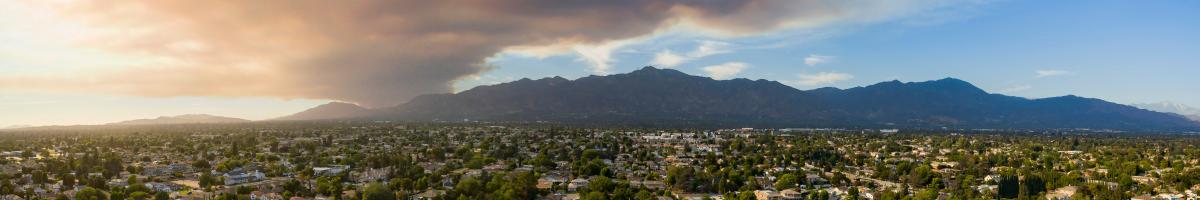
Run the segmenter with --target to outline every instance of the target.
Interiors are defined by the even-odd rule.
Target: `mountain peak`
[[[905,85],[905,83],[898,80],[893,80],[889,81],[881,82],[866,86],[867,87],[899,87]]]
[[[565,82],[569,82],[570,80],[567,79],[559,76],[555,76],[553,77],[549,77],[536,80],[539,82],[544,82],[552,85],[555,84],[560,84]]]
[[[218,118],[222,116],[218,116],[206,114],[182,114],[184,115],[170,116],[163,116],[157,117],[161,119],[164,118],[174,118],[193,119],[216,118]]]
[[[969,82],[959,79],[950,77],[946,77],[935,81],[933,82],[936,82],[948,84],[970,84]]]
[[[347,107],[362,108],[356,104],[344,102],[333,101],[333,102],[326,103],[321,105],[317,106],[317,108],[326,107]]]
[[[944,78],[936,80],[920,82],[915,83],[934,84],[938,85],[957,86],[968,86],[975,87],[970,83],[966,81],[960,79],[947,77],[948,78]]]
[[[370,110],[351,103],[341,102],[330,102],[294,114],[273,119],[271,120],[314,120],[327,119],[348,118],[364,116],[370,113]]]
[[[908,84],[919,87],[923,87],[927,89],[951,92],[959,92],[979,94],[987,94],[987,92],[966,81],[959,79],[946,77],[948,78],[939,79],[939,80],[920,82],[910,83]]]
[[[689,76],[684,73],[677,70],[665,68],[660,69],[652,66],[646,66],[642,68],[626,74],[628,75],[643,76],[649,75],[650,76]]]
[[[632,73],[640,71],[655,71],[659,70],[658,68],[651,66],[645,66],[641,68],[630,73]]]

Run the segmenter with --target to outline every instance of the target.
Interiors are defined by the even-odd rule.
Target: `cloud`
[[[103,59],[139,58],[134,62],[121,62],[117,65],[91,63],[68,71],[0,75],[0,90],[19,90],[88,92],[148,96],[262,96],[286,98],[326,99],[351,102],[371,107],[393,106],[420,94],[451,92],[455,81],[488,71],[486,59],[507,51],[527,51],[534,55],[577,53],[582,61],[590,63],[592,73],[607,73],[613,60],[612,52],[624,46],[623,41],[651,36],[675,27],[732,37],[748,36],[785,29],[817,28],[831,24],[876,21],[907,15],[946,4],[939,1],[865,1],[816,0],[808,1],[780,0],[741,0],[719,1],[663,0],[581,1],[542,0],[347,1],[306,0],[284,1],[160,1],[114,0],[110,1],[3,1],[0,7],[44,9],[53,20],[13,21],[14,25],[0,27],[0,32],[19,32],[12,41],[73,41],[66,49],[87,49],[87,55],[114,55]],[[719,45],[701,44],[697,51],[686,56],[706,56],[722,52]],[[37,24],[80,24],[67,28],[38,28]],[[0,14],[5,19],[20,16]],[[69,56],[49,52],[52,57]]]
[[[699,45],[697,45],[696,49],[684,55],[677,54],[669,50],[664,50],[656,54],[654,58],[651,62],[651,65],[660,66],[664,68],[672,68],[686,62],[708,56],[733,52],[729,48],[730,44],[724,42],[712,41],[707,40],[705,41],[701,41]]]
[[[1035,71],[1036,75],[1035,78],[1041,78],[1045,77],[1058,76],[1071,74],[1071,72],[1062,70],[1037,70]]]
[[[713,79],[729,79],[736,75],[741,73],[745,69],[749,67],[749,65],[745,63],[737,62],[729,62],[721,64],[704,67],[701,69],[710,75]]]
[[[612,57],[613,52],[627,43],[625,42],[610,42],[597,45],[587,46],[583,45],[577,46],[572,49],[580,55],[580,60],[588,62],[590,64],[592,72],[596,74],[608,74],[611,67],[611,63],[615,61]]]
[[[1001,93],[1008,94],[1020,92],[1032,89],[1032,85],[1015,85],[1010,87],[1001,89],[996,92]]]
[[[852,79],[853,79],[854,75],[842,73],[832,72],[820,72],[815,74],[798,74],[799,80],[793,81],[796,84],[806,86],[813,86],[824,85]]]
[[[655,55],[654,59],[651,61],[651,65],[658,66],[665,68],[671,68],[683,63],[691,59],[692,58],[681,56],[683,55],[676,54],[669,50],[663,50]]]
[[[828,63],[833,61],[836,58],[832,56],[817,55],[815,54],[811,54],[805,58],[804,59],[804,63],[809,66],[814,66],[820,64]]]
[[[707,56],[732,52],[729,48],[730,44],[728,43],[716,41],[701,41],[695,50],[689,53],[687,57],[698,58],[705,57]]]

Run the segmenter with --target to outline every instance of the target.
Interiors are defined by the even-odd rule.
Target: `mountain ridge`
[[[311,120],[339,119],[360,117],[369,115],[372,111],[352,103],[338,102],[330,102],[293,114],[267,120],[268,121],[288,121]]]
[[[583,77],[573,80],[557,77],[534,79],[525,78],[512,82],[479,86],[462,92],[421,95],[401,105],[377,110],[359,119],[413,121],[456,121],[471,120],[505,122],[554,122],[611,125],[699,127],[847,127],[982,128],[1018,128],[1027,129],[1082,128],[1136,130],[1196,130],[1200,124],[1176,115],[1150,111],[1097,99],[1067,95],[1056,97],[1033,99],[989,93],[964,80],[949,78],[918,82],[887,81],[865,86],[843,89],[828,87],[806,90],[800,90],[776,81],[743,79],[715,80],[708,77],[690,75],[676,70],[646,67],[628,73]]]
[[[236,123],[251,122],[251,120],[203,114],[183,114],[185,115],[167,116],[161,116],[156,118],[144,119],[139,119],[129,120],[105,124],[106,125],[129,125],[174,124],[205,124],[228,123]]]

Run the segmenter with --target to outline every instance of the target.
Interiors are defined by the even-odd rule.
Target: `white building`
[[[240,169],[236,169],[231,171],[224,174],[225,178],[224,182],[226,186],[227,185],[233,185],[252,182],[260,181],[265,179],[265,174],[262,173],[256,170],[252,172],[246,172]]]

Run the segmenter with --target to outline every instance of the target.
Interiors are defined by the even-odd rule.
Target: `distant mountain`
[[[372,114],[371,118],[414,121],[440,120],[445,121],[475,120],[496,121],[531,122],[540,121],[616,125],[715,127],[874,127],[1034,128],[1076,128],[1156,130],[1197,129],[1200,125],[1179,116],[1149,111],[1096,99],[1068,96],[1039,99],[1028,99],[988,93],[965,81],[949,78],[933,81],[905,83],[894,81],[847,89],[823,88],[806,91],[796,89],[775,81],[739,79],[721,80],[689,75],[675,70],[647,67],[630,73],[604,76],[590,76],[572,80],[557,77],[534,80],[524,79],[512,82],[478,87],[455,94],[435,94],[419,96],[407,103]]]
[[[1155,103],[1137,104],[1132,105],[1136,107],[1153,111],[1162,112],[1174,113],[1182,115],[1200,115],[1200,109],[1195,108],[1190,106],[1178,103],[1164,101],[1164,102]]]
[[[141,119],[131,120],[106,124],[109,125],[138,125],[161,124],[200,124],[223,123],[233,123],[250,122],[250,120],[202,114],[185,114],[187,115],[169,116],[164,116],[152,119]]]
[[[1164,101],[1164,102],[1155,103],[1137,104],[1133,104],[1133,106],[1144,109],[1154,111],[1160,112],[1177,114],[1194,121],[1200,122],[1200,109],[1195,108],[1190,106],[1178,103]]]
[[[10,126],[9,126],[1,128],[0,129],[15,129],[26,128],[35,127],[31,125],[12,125]]]
[[[339,102],[332,102],[325,104],[290,115],[272,119],[273,120],[313,120],[330,119],[353,118],[366,116],[372,112],[368,109],[364,108],[354,104]]]

